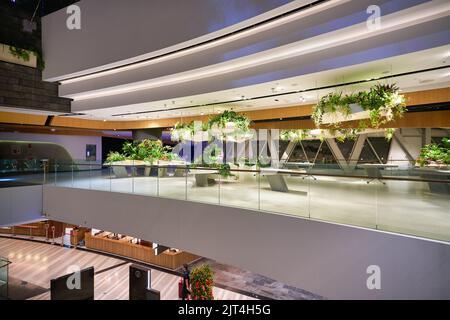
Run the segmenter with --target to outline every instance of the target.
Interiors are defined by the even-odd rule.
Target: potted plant
[[[194,300],[214,300],[213,290],[213,286],[214,282],[213,280],[214,272],[208,264],[204,264],[200,266],[193,269],[190,274],[191,298]]]

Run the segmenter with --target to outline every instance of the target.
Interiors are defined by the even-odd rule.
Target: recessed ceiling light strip
[[[290,95],[314,91],[330,89],[346,86],[366,83],[400,77],[416,74],[439,70],[450,68],[450,66],[442,66],[431,68],[412,71],[379,77],[371,79],[366,79],[324,86],[318,87],[316,86],[311,88],[300,90],[286,92],[280,93],[275,93],[268,95],[258,96],[244,99],[247,101],[253,101],[262,99],[271,98]],[[230,100],[203,104],[179,107],[172,108],[166,109],[161,109],[129,113],[113,114],[112,117],[153,113],[164,112],[179,110],[193,109],[196,108],[212,106],[242,102],[242,99],[238,99],[234,100]]]
[[[351,0],[318,0],[310,3],[284,13],[243,28],[211,39],[176,50],[162,54],[136,62],[124,64],[123,65],[79,76],[69,78],[59,81],[60,84],[67,84],[105,76],[130,70],[143,67],[148,65],[157,63],[200,51],[250,36],[289,22],[296,20],[302,17],[316,13],[350,1]]]

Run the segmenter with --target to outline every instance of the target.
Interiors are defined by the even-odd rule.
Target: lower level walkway
[[[69,273],[67,267],[75,265],[81,269],[93,266],[95,271],[95,300],[127,300],[129,295],[128,285],[129,281],[128,273],[131,263],[118,259],[95,253],[66,248],[61,246],[23,240],[6,238],[0,238],[0,256],[6,257],[12,262],[9,266],[10,286],[10,298],[22,299],[45,300],[50,299],[50,280]],[[161,300],[178,300],[178,285],[179,277],[172,274],[152,269],[151,274],[152,288],[161,291]],[[214,295],[217,300],[251,300],[255,298],[228,290],[214,287]]]

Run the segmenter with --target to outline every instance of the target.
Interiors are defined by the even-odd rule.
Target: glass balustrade
[[[361,163],[354,163],[342,161],[341,165],[321,163],[287,163],[273,167],[263,168],[247,166],[231,165],[228,171],[215,168],[179,165],[150,165],[141,161],[128,160],[111,164],[82,161],[65,162],[34,160],[26,168],[11,160],[0,160],[0,181],[14,181],[47,184],[56,186],[135,194],[198,202],[256,210],[265,213],[281,214],[336,223],[358,226],[446,241],[450,241],[450,170],[442,168],[418,168],[408,161],[395,161],[390,159],[387,164]]]

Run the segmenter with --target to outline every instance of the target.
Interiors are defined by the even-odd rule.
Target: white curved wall
[[[259,273],[331,299],[450,299],[450,246],[447,244],[354,227],[236,208],[146,196],[89,190],[57,187],[45,185],[44,190],[44,212],[51,219],[117,232],[178,248]],[[369,276],[366,271],[369,265],[378,265],[381,269],[381,290],[368,290],[366,283]]]

